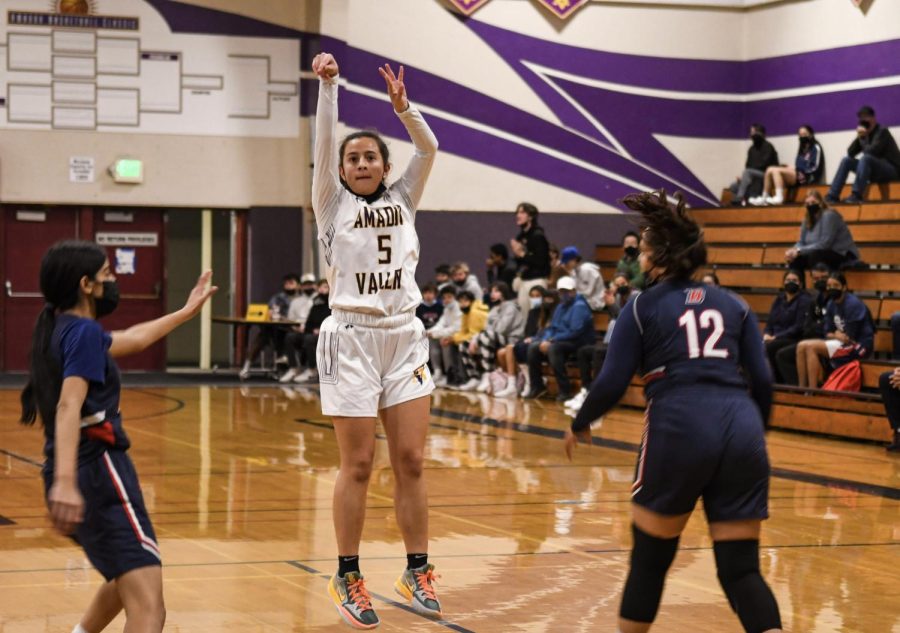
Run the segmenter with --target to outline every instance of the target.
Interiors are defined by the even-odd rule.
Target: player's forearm
[[[123,331],[113,332],[113,343],[109,352],[114,356],[121,356],[140,352],[167,335],[179,326],[189,320],[193,316],[183,310],[178,310],[153,320],[137,324]]]
[[[316,211],[320,210],[327,202],[337,179],[337,168],[335,152],[335,134],[338,117],[338,86],[336,77],[330,80],[320,80],[316,116],[313,182],[312,180],[313,200]]]
[[[80,437],[80,410],[70,405],[61,402],[56,411],[54,446],[54,482],[72,482],[76,481],[78,448]]]

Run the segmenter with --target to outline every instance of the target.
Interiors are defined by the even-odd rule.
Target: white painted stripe
[[[671,90],[642,87],[584,77],[531,62],[524,63],[534,72],[565,80],[582,85],[637,96],[688,101],[720,101],[738,103],[743,103],[784,98],[825,94],[829,93],[900,85],[900,75],[885,77],[841,82],[744,94]]]
[[[145,534],[134,510],[126,489],[110,457],[108,452],[104,452],[104,459],[111,475],[115,486],[120,495],[121,500],[124,500],[123,506],[130,517],[133,526],[136,530],[143,548],[154,555],[161,560],[160,552],[157,543]]]

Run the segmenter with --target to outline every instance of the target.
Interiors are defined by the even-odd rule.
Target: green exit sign
[[[143,182],[143,162],[139,159],[125,159],[117,159],[110,169],[113,180],[118,183],[126,183],[137,184]]]

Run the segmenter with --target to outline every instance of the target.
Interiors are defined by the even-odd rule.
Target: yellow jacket
[[[469,312],[462,314],[460,329],[452,338],[453,342],[457,344],[465,342],[471,339],[485,328],[487,320],[488,312],[487,306],[481,301],[476,299],[471,305]]]

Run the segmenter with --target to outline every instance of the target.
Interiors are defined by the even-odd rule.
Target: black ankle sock
[[[354,556],[339,556],[338,559],[339,566],[338,571],[338,576],[344,576],[350,572],[360,573],[359,562],[359,555]]]
[[[407,555],[407,569],[416,569],[422,567],[428,563],[428,557],[427,553],[411,553]]]

